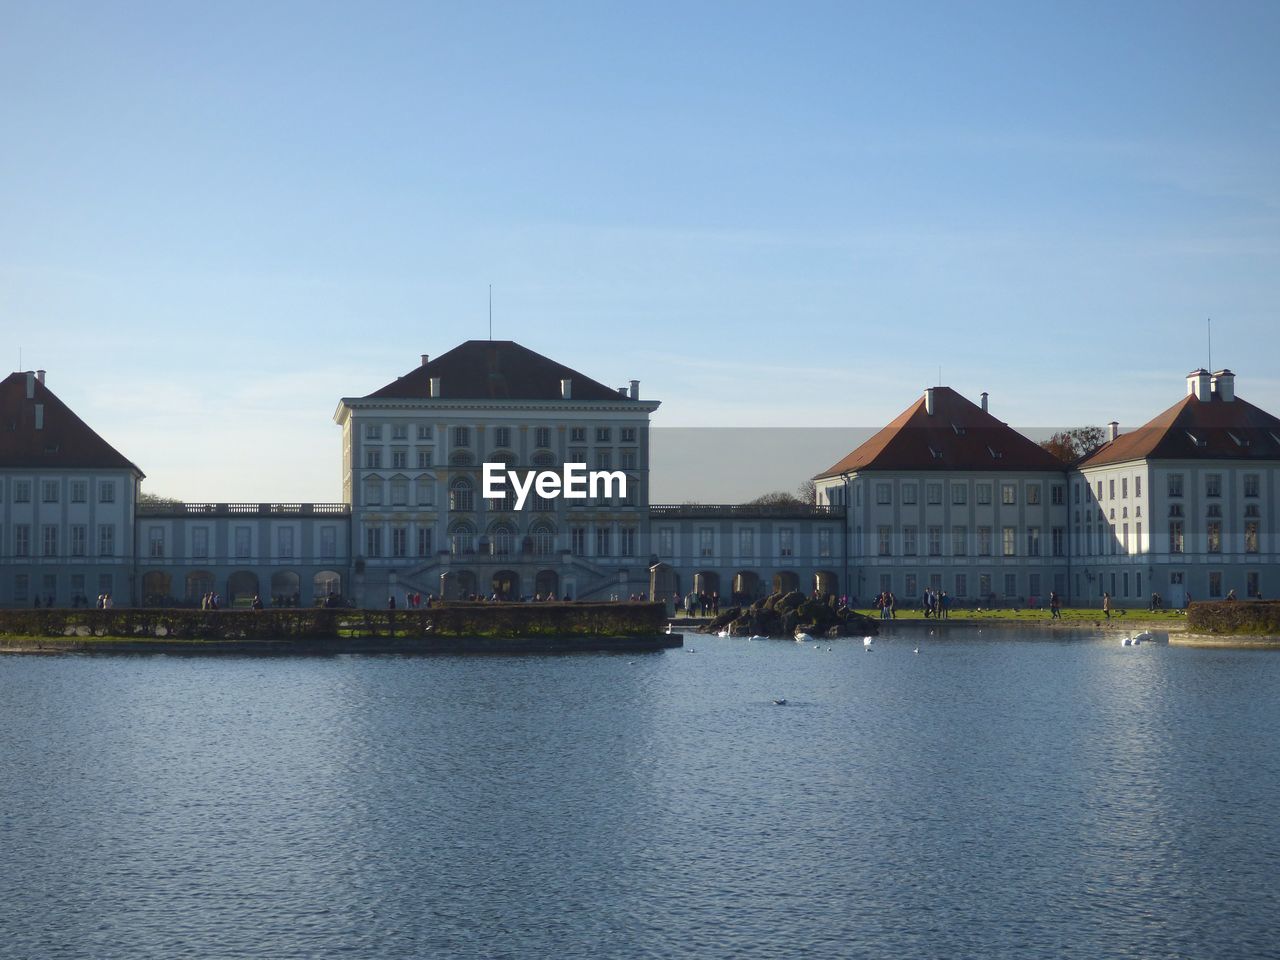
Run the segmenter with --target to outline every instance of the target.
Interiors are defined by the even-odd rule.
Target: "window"
[[[419,526],[416,531],[417,551],[417,557],[427,557],[431,555],[433,551],[433,528],[428,526]]]
[[[1114,478],[1110,478],[1108,481],[1108,496],[1110,500],[1116,500],[1116,482]]]
[[[942,484],[937,482],[931,482],[926,485],[927,504],[932,505],[939,505],[942,501]]]
[[[1028,505],[1039,505],[1041,501],[1041,488],[1040,484],[1028,484],[1026,490],[1026,501]]]
[[[383,484],[381,480],[377,478],[372,478],[365,481],[364,485],[365,501],[365,505],[375,506],[383,504]]]
[[[427,469],[433,466],[433,448],[421,448],[417,450],[417,465],[418,469]]]
[[[378,525],[368,525],[365,529],[365,555],[370,558],[377,558],[381,556],[382,552],[382,528]]]
[[[1004,577],[1004,593],[1005,597],[1013,597],[1017,595],[1017,579],[1016,574],[1010,573],[1006,573]]]
[[[1066,529],[1063,527],[1053,527],[1051,531],[1051,549],[1053,557],[1062,557],[1066,555]]]
[[[1016,484],[1006,484],[1001,485],[1001,493],[1002,499],[1001,501],[1003,505],[1014,505],[1017,503],[1016,490]]]
[[[194,559],[207,559],[209,555],[209,527],[194,527],[191,532],[191,554]]]
[[[1222,548],[1221,537],[1221,520],[1209,520],[1207,523],[1207,552],[1212,553],[1221,553]]]
[[[903,483],[902,488],[902,503],[908,505],[914,505],[918,502],[917,497],[917,485],[914,483]],[[885,503],[890,502],[886,499]]]
[[[967,484],[963,483],[953,483],[951,485],[951,503],[954,505],[965,505],[967,502]]]
[[[952,527],[952,550],[951,552],[953,556],[964,556],[967,552],[967,527],[958,525]]]
[[[1259,495],[1260,483],[1258,474],[1246,474],[1243,478],[1243,495],[1247,498],[1257,498]]]
[[[1121,478],[1121,499],[1128,499],[1128,478],[1126,477]]]
[[[474,539],[475,535],[474,528],[468,523],[459,523],[450,530],[450,551],[454,556],[474,553],[475,547]]]
[[[434,506],[435,500],[435,482],[431,477],[421,476],[415,480],[415,489],[418,506]]]
[[[927,530],[927,542],[928,552],[930,556],[941,556],[942,527],[938,526],[929,526]]]
[[[100,524],[98,527],[98,555],[101,557],[110,557],[114,556],[115,527],[111,524]]]
[[[607,443],[611,442],[611,428],[605,427],[598,427],[596,430],[596,443]]]
[[[978,483],[976,486],[976,500],[979,505],[990,505],[992,502],[992,483]]]
[[[882,525],[877,527],[878,547],[878,556],[891,556],[891,527],[886,525]]]
[[[754,534],[755,532],[753,528],[740,528],[738,532],[738,553],[741,558],[753,558],[755,553],[754,546]]]
[[[916,597],[918,594],[918,576],[913,572],[909,572],[904,575],[904,595],[908,597]]]
[[[1137,475],[1134,479],[1134,494],[1135,498],[1140,498],[1142,495],[1142,477]]]
[[[535,427],[535,447],[540,448],[549,448],[551,445],[551,434],[550,427]]]
[[[336,528],[332,526],[326,526],[321,528],[320,533],[320,554],[322,559],[330,560],[336,558]]]
[[[979,576],[979,598],[984,599],[992,595],[992,581],[990,573],[981,573]]]
[[[165,555],[165,532],[163,528],[159,527],[150,527],[148,531],[148,556],[154,558],[163,558]]]
[[[1206,477],[1206,497],[1221,497],[1221,474],[1208,474]]]
[[[87,481],[81,480],[73,480],[70,484],[70,495],[72,503],[87,503],[88,486]]]
[[[611,451],[607,449],[598,449],[596,452],[596,469],[601,470],[608,470],[612,468],[611,457]]]
[[[42,529],[42,555],[46,557],[53,557],[57,556],[58,549],[58,527],[55,525],[44,525]]]
[[[541,496],[534,492],[533,497],[532,510],[535,512],[554,512],[556,505],[555,499]]]
[[[407,449],[394,449],[392,452],[392,469],[406,469],[408,461],[408,453]]]
[[[1170,553],[1180,554],[1184,552],[1184,528],[1183,521],[1179,520],[1171,520],[1169,524],[1169,547]]]
[[[674,531],[670,528],[661,528],[659,531],[659,556],[672,557],[674,554]]]
[[[550,556],[554,551],[554,545],[555,539],[553,530],[546,523],[536,525],[532,530],[531,534],[533,553],[539,556]]]
[[[1012,526],[1006,526],[1002,528],[1002,554],[1007,557],[1016,555],[1016,528]]]
[[[115,503],[115,481],[102,481],[99,485],[99,503]]]
[[[1260,595],[1260,579],[1258,571],[1250,571],[1246,573],[1246,596],[1250,598],[1258,598]]]
[[[1039,573],[1030,573],[1028,576],[1028,594],[1034,597],[1039,597],[1041,590],[1041,578]]]
[[[623,469],[628,470],[636,470],[638,457],[636,449],[625,449],[620,452],[620,464]]]
[[[586,429],[583,427],[572,427],[570,433],[570,442],[575,443],[586,443]]]
[[[918,528],[914,525],[907,525],[902,528],[902,551],[904,556],[913,556],[917,554]]]
[[[1222,573],[1218,571],[1209,572],[1208,582],[1209,580],[1209,596],[1214,599],[1222,597]]]
[[[391,504],[394,506],[405,506],[408,502],[408,481],[405,479],[393,479],[390,485],[391,489]]]
[[[1082,497],[1082,488],[1080,483],[1076,482],[1073,486],[1073,502],[1077,505],[1081,503]]]
[[[236,558],[249,558],[251,555],[252,543],[252,531],[250,527],[246,526],[237,526],[234,531],[235,552]]]
[[[887,505],[891,504],[891,484],[886,482],[880,482],[876,484],[876,503],[879,505]]]
[[[1041,529],[1038,527],[1027,527],[1027,556],[1037,557],[1040,556],[1041,544]]]
[[[368,440],[380,441],[382,437],[382,424],[366,424],[365,429],[365,439]]]
[[[1255,554],[1259,552],[1259,520],[1246,520],[1244,527],[1244,540],[1246,553]]]
[[[620,429],[621,440],[622,442],[633,443],[636,441],[636,428],[632,427],[625,427]]]
[[[1065,484],[1051,484],[1051,504],[1055,506],[1060,506],[1065,505],[1066,500],[1065,495]]]
[[[978,526],[978,556],[990,556],[992,552],[992,528],[989,526]]]
[[[292,559],[294,556],[294,529],[291,527],[279,527],[277,530],[277,557],[281,559]]]
[[[449,499],[449,510],[454,511],[472,511],[474,507],[474,492],[470,481],[465,478],[457,478],[450,484]]]
[[[407,554],[407,536],[408,532],[407,527],[400,525],[391,527],[391,556],[397,558],[404,558]]]
[[[601,557],[607,557],[611,555],[611,532],[609,528],[604,526],[597,526],[595,531],[596,535],[595,542],[596,546],[595,555]]]
[[[1120,543],[1121,547],[1120,552],[1127,555],[1130,551],[1129,534],[1129,524],[1123,523],[1121,530],[1121,539]]]
[[[586,452],[585,448],[569,448],[567,462],[586,464]]]
[[[417,440],[433,440],[433,426],[428,424],[419,424],[417,427]]]
[[[71,555],[77,557],[84,557],[87,553],[87,526],[82,524],[79,524],[70,526],[71,542]]]
[[[496,427],[494,431],[494,443],[497,448],[509,448],[511,445],[511,436],[510,427]]]
[[[698,534],[699,536],[699,557],[709,557],[713,556],[714,548],[714,532],[713,528],[707,527],[699,528]]]
[[[1101,501],[1103,496],[1102,491],[1102,480],[1098,480],[1096,483],[1096,500]]]
[[[394,424],[392,427],[392,441],[403,441],[407,440],[407,432],[408,428],[407,424]]]
[[[626,557],[631,557],[635,556],[637,536],[637,529],[633,526],[625,526],[620,528],[619,533],[619,556]]]
[[[29,598],[29,575],[25,574],[16,574],[14,578],[13,598],[15,602],[25,603]]]
[[[1170,497],[1183,497],[1183,474],[1170,474],[1167,479],[1167,495]]]
[[[365,468],[370,469],[380,469],[382,465],[382,453],[381,449],[371,448],[365,450]]]
[[[832,556],[832,531],[828,528],[820,528],[818,531],[818,556],[824,558],[828,558]]]
[[[42,482],[42,493],[41,500],[45,503],[57,503],[59,498],[59,482],[55,480],[46,480]]]
[[[582,556],[586,554],[586,527],[572,527],[570,531],[571,537],[571,551],[573,555]]]
[[[456,448],[469,448],[471,445],[471,439],[470,428],[465,426],[458,426],[453,429],[453,446]]]

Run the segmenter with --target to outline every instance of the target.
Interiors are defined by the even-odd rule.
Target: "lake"
[[[1279,955],[1280,653],[1120,644],[1084,631],[1040,639],[967,628],[941,640],[925,634],[814,644],[686,636],[690,649],[640,655],[286,659],[0,657],[0,956],[41,958],[800,957],[1259,957]]]

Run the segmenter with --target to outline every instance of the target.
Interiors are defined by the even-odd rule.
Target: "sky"
[[[934,383],[991,396],[991,412],[1019,428],[1142,423],[1183,396],[1185,372],[1210,362],[1206,320],[1212,318],[1212,366],[1233,368],[1240,396],[1280,414],[1280,3],[325,3],[0,3],[0,346],[11,369],[47,369],[49,387],[147,474],[144,490],[190,500],[339,500],[340,434],[331,417],[341,397],[364,395],[466,339],[487,337],[490,284],[495,338],[516,340],[610,385],[640,379],[643,396],[662,400],[655,427],[871,427],[887,423]],[[760,477],[761,486],[788,488],[831,463],[780,460],[796,476]]]

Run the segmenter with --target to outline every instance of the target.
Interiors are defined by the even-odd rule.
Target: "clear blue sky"
[[[862,4],[19,3],[0,0],[0,334],[9,367],[48,368],[50,386],[148,473],[147,489],[190,499],[337,499],[340,438],[330,418],[340,396],[364,394],[464,339],[486,335],[487,285],[494,284],[495,336],[518,340],[610,384],[640,377],[644,394],[664,400],[660,425],[882,425],[939,378],[972,397],[991,390],[993,411],[1017,426],[1144,421],[1182,396],[1184,373],[1205,361],[1205,317],[1214,317],[1214,363],[1236,369],[1240,395],[1280,414],[1280,3]]]

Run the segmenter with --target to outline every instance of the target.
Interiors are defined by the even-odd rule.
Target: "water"
[[[300,660],[144,658],[1,658],[0,671],[0,956],[41,958],[548,957],[1277,957],[1280,764],[1280,654],[1120,645],[1081,634],[1069,641],[986,639],[969,634],[944,642],[884,638],[867,654],[858,640],[820,651],[812,645],[691,637],[695,653],[508,658],[347,658]]]

